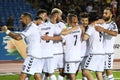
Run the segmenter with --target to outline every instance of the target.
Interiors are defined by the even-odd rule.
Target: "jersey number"
[[[76,45],[78,36],[76,35],[74,35],[75,40],[74,45],[75,47]]]
[[[47,35],[50,33],[48,32],[44,33]],[[49,40],[46,40],[46,43],[49,43]]]
[[[99,34],[100,39],[99,39],[101,43],[101,41],[102,33],[100,31]]]

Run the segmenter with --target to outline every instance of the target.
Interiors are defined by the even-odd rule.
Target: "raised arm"
[[[22,36],[18,33],[11,32],[11,31],[7,29],[7,26],[3,26],[1,29],[3,33],[4,32],[11,37],[16,40],[21,40],[22,38]]]

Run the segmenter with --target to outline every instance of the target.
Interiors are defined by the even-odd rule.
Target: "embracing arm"
[[[50,36],[44,35],[46,36],[42,36],[42,39],[45,40],[49,40],[58,41],[62,40],[62,37],[60,36]]]
[[[78,28],[77,26],[76,26],[72,28],[68,30],[69,29],[63,29],[61,33],[62,35],[66,35],[70,33]]]
[[[102,28],[104,27],[98,26],[94,28],[97,30],[97,31],[106,33],[113,36],[117,36],[118,33],[119,32],[110,30],[106,29]]]

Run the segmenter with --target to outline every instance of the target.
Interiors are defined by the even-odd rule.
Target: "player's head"
[[[91,23],[99,19],[99,18],[98,14],[96,10],[94,10],[90,12],[89,15],[89,23]]]
[[[106,7],[104,10],[103,14],[103,18],[106,22],[107,21],[111,20],[113,16],[113,12],[111,8],[110,7]]]
[[[47,10],[43,9],[39,9],[37,13],[37,16],[41,17],[43,19],[44,23],[48,18],[47,14]]]
[[[34,23],[37,25],[41,25],[39,24],[43,23],[43,19],[41,17],[37,16],[36,18],[35,16]]]
[[[69,13],[67,16],[67,23],[70,24],[72,23],[77,24],[78,22],[78,18],[76,14]]]
[[[62,11],[61,10],[57,8],[53,8],[51,12],[51,16],[54,17],[56,17],[56,21],[58,22],[62,20]]]
[[[24,25],[25,25],[29,24],[32,20],[32,15],[30,13],[26,12],[22,14],[21,14],[20,18],[20,22]]]
[[[80,20],[81,22],[84,27],[88,26],[89,22],[89,14],[85,12],[83,13],[81,13],[80,16]]]

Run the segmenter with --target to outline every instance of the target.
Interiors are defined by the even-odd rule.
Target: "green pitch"
[[[0,80],[19,80],[19,75],[17,74],[14,74],[10,75],[0,75]],[[120,80],[120,71],[116,71],[114,72],[113,73],[113,74],[115,78],[115,80]],[[81,73],[79,73],[77,77],[77,80],[81,80]],[[32,75],[31,80],[34,80]],[[56,73],[56,77],[58,74],[59,73]],[[95,76],[93,72],[94,78]]]

